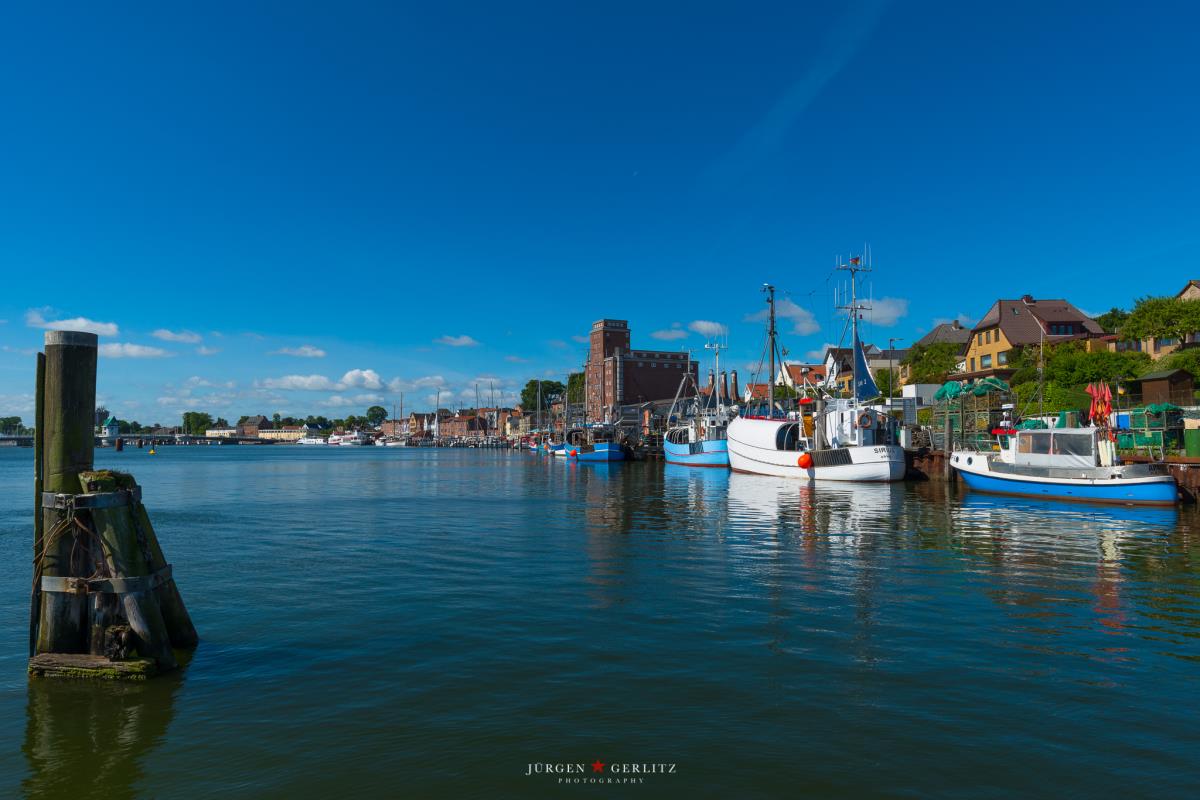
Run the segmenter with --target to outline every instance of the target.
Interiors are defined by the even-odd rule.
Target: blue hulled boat
[[[736,407],[731,404],[725,375],[719,372],[719,352],[724,346],[715,342],[705,346],[715,352],[714,368],[710,375],[707,391],[701,392],[691,371],[684,375],[669,414],[669,419],[678,423],[668,429],[663,439],[664,458],[667,463],[695,467],[729,468],[727,429],[730,420],[736,413]],[[718,373],[721,377],[720,386],[716,385]]]
[[[573,429],[567,433],[563,454],[570,460],[580,463],[604,463],[622,461],[626,458],[621,445],[613,440],[613,431],[606,426],[594,426],[581,429]]]
[[[729,468],[729,458],[726,438],[713,438],[690,441],[688,437],[696,435],[691,425],[670,429],[663,441],[664,456],[667,463],[685,466],[725,468]],[[703,435],[708,431],[701,431],[699,435]]]
[[[951,463],[970,489],[989,493],[1126,505],[1175,505],[1178,494],[1176,481],[1164,464],[1121,464],[1112,442],[1096,427],[996,431],[1001,447],[995,452],[957,451],[951,455]]]

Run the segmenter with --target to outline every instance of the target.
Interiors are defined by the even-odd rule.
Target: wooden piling
[[[44,492],[79,493],[79,473],[93,468],[95,396],[98,338],[92,333],[65,331],[48,331],[45,335],[44,377],[37,388],[44,398],[38,436],[42,451],[41,466]],[[85,595],[62,592],[41,592],[36,652],[86,653],[88,636]],[[78,559],[72,567],[72,551],[76,540],[75,531],[56,529],[62,515],[57,510],[41,508],[39,495],[39,511],[42,516],[42,546],[40,550],[40,576],[86,577],[73,572],[86,570],[87,559]]]
[[[42,494],[44,487],[42,438],[44,433],[44,386],[46,362],[44,353],[38,352],[36,359],[35,412],[34,447],[35,485],[33,562],[37,564],[43,547],[44,517],[42,506]],[[38,623],[40,612],[41,595],[40,586],[35,579],[31,590],[29,636],[29,657],[36,655]]]

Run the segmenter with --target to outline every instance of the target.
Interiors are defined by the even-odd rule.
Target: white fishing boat
[[[778,408],[775,399],[775,365],[778,352],[775,312],[774,286],[764,285],[768,298],[768,351],[770,355],[769,392],[765,409],[741,415],[731,421],[726,432],[730,469],[739,472],[817,480],[882,482],[902,480],[906,470],[904,450],[895,443],[895,422],[891,417],[865,405],[864,401],[880,395],[869,372],[858,334],[858,317],[862,309],[853,290],[849,310],[852,322],[854,354],[852,398],[830,398],[819,392],[816,397],[807,396],[800,399],[800,411],[785,412]],[[860,259],[854,258],[846,268],[850,270],[852,287]]]
[[[325,439],[313,436],[305,436],[295,441],[297,445],[327,445],[328,443]]]

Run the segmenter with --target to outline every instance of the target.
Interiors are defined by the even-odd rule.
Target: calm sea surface
[[[839,487],[647,464],[578,467],[521,452],[275,446],[98,451],[97,464],[134,472],[203,642],[185,671],[139,687],[27,681],[26,673],[33,458],[30,450],[0,450],[0,795],[54,798],[654,796],[1196,796],[1200,789],[1200,522],[1193,510],[1116,510],[971,496],[933,484]],[[529,763],[584,764],[675,764],[675,774],[646,774],[643,784],[559,784],[595,773],[526,776]]]

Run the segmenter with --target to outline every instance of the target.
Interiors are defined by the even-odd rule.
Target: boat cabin
[[[1001,448],[1001,460],[1018,466],[1068,468],[1088,468],[1112,465],[1115,453],[1111,443],[1106,439],[1098,441],[1096,428],[1055,428],[1043,429],[1018,430],[1006,435],[1007,447]]]

